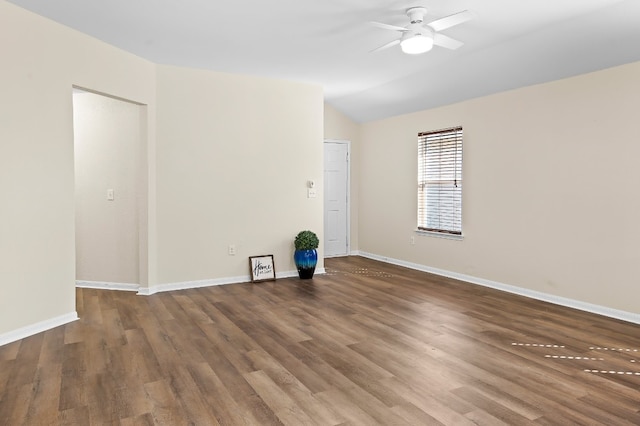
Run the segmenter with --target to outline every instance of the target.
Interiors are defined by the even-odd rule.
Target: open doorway
[[[144,143],[146,107],[142,105],[79,89],[73,89],[73,98],[76,236],[76,280],[78,286],[130,290],[136,290],[146,277],[146,257],[141,255],[141,247],[145,247],[146,235],[146,194],[145,187],[146,165]]]

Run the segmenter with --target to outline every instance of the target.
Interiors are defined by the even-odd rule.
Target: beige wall
[[[139,248],[138,203],[144,200],[140,195],[140,174],[144,169],[141,160],[142,149],[141,136],[142,125],[139,105],[87,92],[76,91],[73,96],[74,152],[75,162],[76,280],[118,283],[139,283]],[[106,195],[108,189],[114,190],[114,200],[108,200]]]
[[[143,287],[197,280],[224,280],[248,276],[248,255],[274,253],[278,272],[294,273],[292,239],[300,229],[314,229],[322,239],[322,198],[306,199],[306,182],[311,179],[322,182],[323,105],[321,88],[303,84],[158,66],[4,2],[0,2],[0,49],[3,53],[3,65],[0,69],[0,189],[5,197],[0,215],[0,301],[0,343],[69,320],[75,315],[74,171],[72,86],[140,104],[142,149],[140,186],[143,203],[138,205],[140,243],[139,282]],[[128,280],[131,270],[125,276],[79,278]],[[237,247],[236,257],[226,254],[230,243]],[[161,100],[161,109],[156,115],[156,94]]]
[[[330,105],[325,103],[324,108],[324,140],[341,140],[350,142],[350,233],[349,237],[350,241],[350,252],[357,253],[359,245],[358,219],[359,211],[359,180],[360,168],[359,164],[361,144],[360,139],[361,125],[353,121]]]
[[[640,260],[640,201],[635,186],[640,180],[640,107],[640,62],[582,76],[507,92],[440,108],[369,123],[363,125],[360,182],[360,249],[367,253],[471,276],[632,313],[640,313],[638,279]],[[463,242],[417,235],[415,246],[409,243],[416,225],[416,140],[418,132],[455,125],[464,126],[463,205]]]
[[[321,87],[282,81],[164,66],[158,66],[158,149],[157,153],[158,239],[158,281],[163,284],[249,276],[248,257],[253,255],[274,254],[277,273],[296,271],[293,261],[293,239],[299,230],[312,229],[322,238],[322,198],[306,199],[306,182],[311,179],[322,182],[323,93]],[[238,253],[234,256],[228,255],[228,245],[235,245]],[[318,268],[324,267],[321,259]]]
[[[0,190],[3,196],[0,212],[0,338],[15,330],[57,320],[75,314],[74,187],[73,125],[72,120],[72,84],[148,104],[153,109],[155,90],[155,65],[4,2],[0,2],[0,51],[3,55],[0,70]],[[154,128],[152,112],[148,117],[150,130]],[[153,138],[152,130],[147,137]]]

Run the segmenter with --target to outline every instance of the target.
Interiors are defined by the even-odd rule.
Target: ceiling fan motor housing
[[[410,20],[411,24],[420,24],[424,21],[424,17],[427,13],[427,9],[423,7],[413,7],[408,9],[407,9],[406,13]]]

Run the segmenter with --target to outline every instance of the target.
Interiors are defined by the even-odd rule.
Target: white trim
[[[140,284],[124,283],[105,282],[99,281],[94,281],[76,280],[76,287],[81,288],[101,289],[106,290],[134,291],[138,291],[140,287]]]
[[[395,259],[360,251],[359,255],[363,257],[413,269],[455,279],[482,286],[491,288],[555,304],[617,319],[637,324],[640,324],[640,314],[628,312],[554,295],[523,288],[481,278],[440,269]]]
[[[244,283],[247,283],[251,281],[250,275],[245,276],[229,277],[225,278],[213,279],[160,284],[155,286],[138,288],[138,295],[143,295],[148,296],[156,293],[163,292],[189,289],[206,287],[222,285]],[[278,272],[276,274],[276,279],[289,278],[298,276],[297,270],[292,271]],[[323,268],[317,268],[314,274],[325,274],[325,269]]]
[[[447,239],[460,241],[464,239],[464,235],[460,234],[453,234],[441,232],[431,231],[417,229],[413,231],[416,235]]]
[[[345,256],[350,253],[351,245],[351,189],[351,140],[324,139],[323,146],[323,155],[325,146],[324,144],[330,143],[341,144],[347,144],[347,191],[346,198],[347,196],[346,204],[347,214],[346,235],[346,251],[344,255],[326,256],[324,252],[322,257],[336,257]],[[324,177],[324,158],[323,160],[323,179]],[[323,223],[324,221],[324,208],[323,206]],[[324,193],[327,193],[325,187]],[[324,200],[324,194],[323,195],[323,202]],[[324,229],[324,222],[323,227]]]
[[[160,284],[158,285],[147,287],[140,287],[138,291],[138,295],[150,295],[161,292],[198,288],[221,285],[238,283],[250,281],[250,277],[248,276],[232,277],[216,279],[211,279],[181,282]]]
[[[0,335],[0,346],[40,333],[65,324],[78,320],[78,316],[76,311],[74,311],[69,313],[17,329]]]

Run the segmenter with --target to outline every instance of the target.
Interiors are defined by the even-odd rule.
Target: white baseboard
[[[244,283],[250,282],[251,279],[249,275],[232,277],[171,283],[161,284],[149,287],[145,287],[138,284],[77,280],[76,287],[108,290],[131,291],[135,291],[140,295],[150,295],[161,292],[189,289],[221,285]],[[276,279],[295,277],[299,274],[294,270],[276,273]],[[315,274],[325,274],[325,268],[317,268]]]
[[[324,256],[324,259],[338,258],[342,257],[351,256],[357,256],[359,255],[359,251],[355,250],[357,251],[349,251],[348,253],[344,254]]]
[[[0,335],[0,346],[31,336],[68,323],[79,319],[78,318],[77,312],[74,311],[69,313],[43,321],[20,328]]]
[[[108,290],[133,291],[138,291],[140,287],[140,284],[124,283],[105,282],[99,281],[94,281],[76,280],[76,287],[83,288],[101,289]]]
[[[139,295],[150,295],[161,292],[198,288],[231,284],[246,283],[251,281],[251,277],[248,275],[243,276],[233,277],[182,282],[161,284],[149,287],[140,287],[137,289]],[[297,270],[292,271],[276,272],[276,278],[278,279],[296,277],[298,276]],[[319,268],[314,272],[317,274],[325,274],[325,268]]]
[[[238,277],[231,277],[216,279],[210,279],[172,283],[168,283],[147,287],[140,287],[138,291],[138,295],[150,295],[161,292],[189,289],[230,284],[250,281],[250,276],[240,276]]]
[[[633,313],[562,297],[497,282],[464,274],[449,271],[413,263],[365,252],[359,252],[359,255],[363,257],[438,275],[511,293],[559,305],[605,316],[637,324],[640,324],[640,314]]]

